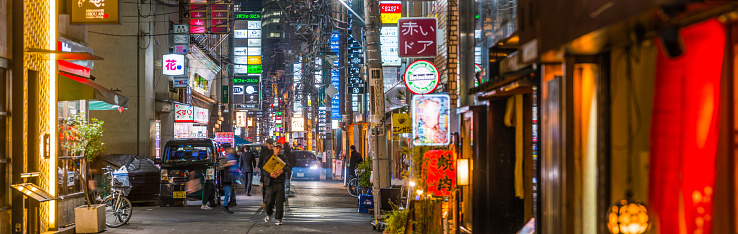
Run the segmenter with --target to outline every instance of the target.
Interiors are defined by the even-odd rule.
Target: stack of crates
[[[373,199],[373,195],[359,195],[359,201],[358,199],[359,204],[358,211],[360,213],[368,213],[369,209],[373,209],[374,205]]]

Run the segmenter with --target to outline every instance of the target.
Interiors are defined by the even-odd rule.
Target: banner
[[[423,176],[425,181],[425,189],[427,194],[435,196],[450,196],[455,189],[456,183],[456,157],[453,151],[449,150],[431,150],[424,153],[423,168]]]

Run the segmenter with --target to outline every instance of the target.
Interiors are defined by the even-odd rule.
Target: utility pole
[[[382,198],[380,194],[380,188],[390,187],[389,166],[388,156],[386,151],[385,128],[385,124],[384,117],[385,113],[384,100],[384,91],[382,71],[382,63],[379,48],[380,21],[379,16],[379,0],[366,0],[364,8],[366,20],[365,31],[366,42],[365,53],[371,105],[371,114],[370,118],[372,133],[372,139],[371,143],[374,151],[373,166],[372,164],[374,178],[373,189],[375,220],[379,218]]]

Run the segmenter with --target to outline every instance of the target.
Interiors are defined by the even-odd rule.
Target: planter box
[[[75,217],[75,229],[76,233],[97,233],[105,230],[106,227],[105,222],[105,204],[96,204],[89,206],[81,206],[74,209]]]

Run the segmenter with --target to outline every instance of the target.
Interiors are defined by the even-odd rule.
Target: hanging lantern
[[[649,218],[646,206],[642,203],[637,201],[622,200],[609,207],[607,214],[607,226],[610,233],[617,234],[641,234],[647,231],[649,226]]]

